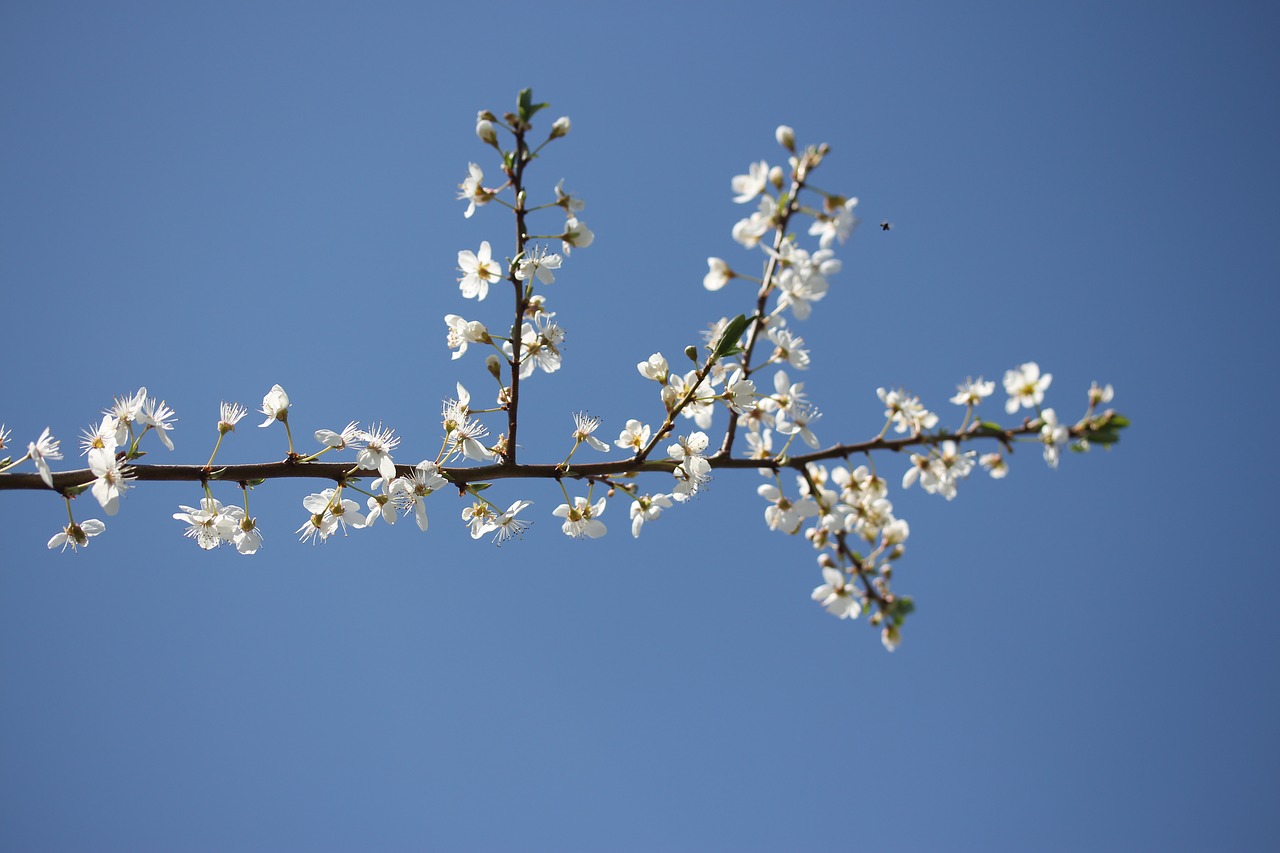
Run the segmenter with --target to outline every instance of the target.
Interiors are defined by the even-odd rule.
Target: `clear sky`
[[[754,472],[729,473],[632,540],[622,500],[609,503],[603,540],[574,542],[560,534],[552,483],[498,483],[499,503],[531,498],[532,529],[501,549],[469,539],[451,495],[434,496],[428,534],[406,522],[313,547],[295,541],[310,483],[273,481],[252,494],[267,543],[256,557],[198,551],[170,515],[201,497],[194,485],[139,486],[89,549],[60,555],[44,545],[65,521],[61,502],[47,494],[0,492],[0,847],[10,850],[1273,850],[1280,845],[1280,629],[1267,428],[1276,421],[1276,287],[1280,258],[1277,14],[1268,4],[1132,3],[485,4],[117,3],[6,3],[0,14],[0,273],[7,320],[0,342],[0,417],[23,446],[50,425],[77,466],[76,437],[114,397],[144,385],[178,411],[174,453],[154,448],[147,461],[204,462],[222,399],[256,406],[274,382],[291,393],[295,434],[381,420],[405,436],[397,462],[434,455],[441,398],[488,385],[479,357],[450,361],[442,315],[500,316],[458,295],[456,253],[487,240],[509,255],[512,221],[493,204],[468,221],[454,194],[470,160],[498,172],[473,130],[477,110],[508,111],[525,85],[574,126],[528,173],[544,196],[563,177],[597,238],[558,274],[553,297],[569,335],[564,370],[529,382],[525,459],[561,460],[576,410],[601,416],[610,439],[631,416],[655,420],[656,399],[633,365],[659,349],[674,360],[709,322],[750,308],[744,290],[704,291],[707,256],[756,263],[729,235],[739,216],[729,185],[754,160],[780,161],[775,125],[832,148],[819,185],[859,197],[862,220],[828,298],[800,329],[813,351],[807,382],[825,442],[870,438],[883,422],[876,387],[904,385],[951,419],[955,383],[1033,360],[1055,375],[1048,402],[1075,418],[1091,381],[1110,382],[1133,425],[1115,451],[1067,456],[1055,472],[1024,446],[1004,482],[974,475],[951,503],[915,489],[893,495],[913,534],[894,583],[918,602],[900,650],[887,654],[868,625],[833,619],[808,598],[821,579],[805,542],[766,530]],[[280,459],[283,435],[248,418],[220,454],[224,462]],[[892,483],[908,460],[881,460]],[[103,517],[88,495],[76,510]]]

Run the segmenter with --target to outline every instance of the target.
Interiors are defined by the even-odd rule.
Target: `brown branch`
[[[219,482],[240,483],[276,479],[325,479],[337,483],[380,476],[376,470],[354,468],[350,462],[303,462],[293,459],[276,462],[240,464],[210,468],[198,465],[130,464],[127,469],[135,482]],[[788,468],[802,470],[809,463],[878,451],[898,452],[913,447],[933,446],[949,440],[959,442],[988,438],[1009,447],[1015,438],[1040,432],[1029,418],[1020,427],[1001,431],[988,430],[976,424],[964,433],[923,434],[892,439],[881,437],[858,443],[840,444],[810,453],[787,457],[782,460],[725,457],[717,454],[707,458],[712,469]],[[490,465],[441,469],[441,474],[457,486],[502,479],[586,479],[609,476],[672,471],[678,464],[673,460],[646,460],[633,458],[576,465],[565,468],[558,464],[518,464],[506,462]],[[0,490],[49,490],[38,473],[0,473]],[[88,468],[53,473],[54,492],[93,483],[95,477]],[[1071,436],[1078,437],[1089,430],[1089,421],[1070,428]],[[397,475],[410,475],[415,468],[411,464],[396,465]]]

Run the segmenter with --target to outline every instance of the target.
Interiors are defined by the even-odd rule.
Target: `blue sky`
[[[532,530],[501,549],[469,539],[449,495],[435,496],[427,535],[404,523],[312,547],[295,542],[307,483],[270,482],[252,494],[267,546],[255,557],[199,552],[169,517],[199,489],[164,484],[133,489],[105,534],[76,556],[45,550],[65,511],[47,494],[0,492],[0,847],[48,850],[761,850],[826,848],[1108,850],[1275,849],[1280,707],[1272,492],[1262,428],[1273,421],[1280,128],[1275,114],[1277,13],[1261,4],[808,4],[801,13],[757,3],[655,4],[627,10],[553,3],[430,10],[420,4],[40,4],[7,4],[0,33],[0,274],[7,308],[0,418],[24,445],[49,425],[68,447],[111,398],[144,385],[178,411],[173,461],[203,463],[223,398],[255,407],[274,382],[290,391],[296,435],[380,419],[404,435],[402,462],[434,453],[441,398],[487,385],[480,359],[449,360],[442,315],[484,313],[457,294],[456,252],[510,241],[511,222],[492,204],[467,221],[454,194],[470,160],[497,171],[472,132],[477,109],[508,110],[525,85],[574,126],[529,172],[537,193],[559,181],[584,198],[595,245],[574,253],[552,287],[570,342],[562,372],[532,380],[521,440],[529,459],[561,460],[575,410],[600,415],[611,438],[629,417],[654,418],[655,398],[633,366],[657,349],[675,359],[710,321],[749,309],[742,291],[701,288],[708,255],[748,268],[756,259],[733,243],[730,178],[758,159],[779,162],[775,125],[833,146],[818,183],[859,198],[864,225],[839,252],[845,268],[802,332],[814,352],[805,380],[827,441],[867,439],[882,426],[875,387],[904,385],[944,413],[956,382],[1034,360],[1056,377],[1048,401],[1075,417],[1091,380],[1112,383],[1133,426],[1113,453],[1071,454],[1050,472],[1033,446],[1020,449],[1004,482],[974,476],[951,503],[915,490],[893,495],[913,534],[894,584],[918,601],[902,647],[890,656],[865,624],[833,620],[808,598],[820,578],[806,544],[765,529],[755,474],[719,474],[707,492],[631,539],[621,501],[610,503],[604,540],[568,541],[550,512],[562,499],[551,483],[496,484],[499,502],[532,498]],[[250,426],[229,437],[225,462],[279,459],[282,435]],[[883,459],[891,483],[908,461]]]

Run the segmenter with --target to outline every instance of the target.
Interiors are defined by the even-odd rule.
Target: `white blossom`
[[[61,547],[62,552],[70,545],[75,552],[80,547],[87,546],[89,538],[100,534],[105,531],[105,524],[97,519],[88,519],[79,523],[72,521],[61,531],[53,536],[46,545],[50,549]]]
[[[861,611],[861,605],[856,589],[843,572],[832,567],[824,567],[822,571],[824,583],[813,590],[811,598],[819,603],[830,613],[842,619],[857,618]]]
[[[46,427],[35,442],[30,442],[28,446],[28,455],[36,466],[42,479],[48,487],[53,488],[52,473],[48,463],[50,459],[59,460],[63,458],[59,445],[59,441],[52,436],[50,428]]]
[[[575,429],[572,434],[575,444],[586,443],[594,449],[601,452],[609,452],[609,446],[592,434],[600,426],[601,418],[589,416],[584,413],[580,412],[574,414]]]
[[[734,176],[731,181],[732,190],[737,194],[733,200],[737,203],[748,203],[767,190],[769,167],[767,162],[763,160],[750,164],[747,174]]]
[[[260,410],[262,414],[266,415],[266,419],[258,426],[263,427],[269,426],[276,421],[288,421],[288,410],[291,404],[288,396],[280,384],[275,384],[269,392],[264,396],[262,406]]]
[[[487,295],[489,285],[500,280],[502,276],[499,264],[492,260],[491,247],[488,241],[482,241],[478,252],[473,253],[469,250],[460,251],[457,256],[459,269],[465,274],[459,279],[460,292],[464,298],[475,298],[479,301],[483,301]]]
[[[1052,374],[1041,374],[1037,362],[1027,362],[1017,368],[1006,372],[1003,383],[1009,399],[1006,403],[1006,413],[1013,414],[1021,407],[1034,409],[1042,404],[1045,392],[1052,382]]]
[[[674,506],[669,495],[657,494],[640,496],[633,501],[630,510],[633,537],[638,538],[643,525],[658,518],[663,510]]]
[[[1070,434],[1068,427],[1059,423],[1054,409],[1048,408],[1041,413],[1041,420],[1040,439],[1044,445],[1044,458],[1051,468],[1057,468],[1060,454],[1060,448],[1068,441]]]
[[[573,538],[599,538],[607,533],[606,525],[598,519],[605,509],[606,498],[602,497],[592,504],[584,497],[576,496],[572,507],[568,504],[561,504],[553,511],[553,515],[565,519],[562,529],[565,534]]]

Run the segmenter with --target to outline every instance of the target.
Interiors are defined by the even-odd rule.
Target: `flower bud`
[[[795,152],[795,138],[793,129],[785,125],[779,125],[776,130],[775,135],[776,139],[781,146],[792,152]]]
[[[776,190],[782,190],[784,182],[784,172],[780,166],[773,166],[768,173],[768,179]]]
[[[479,139],[486,144],[491,145],[496,145],[497,141],[496,133],[492,122],[482,118],[477,121],[476,129],[476,133]]]
[[[489,373],[500,380],[501,372],[501,361],[496,354],[489,354],[486,359],[486,367]]]
[[[696,346],[690,345],[684,349],[684,354],[692,361],[696,364],[697,360],[698,351]]]
[[[566,116],[562,116],[553,123],[551,130],[550,139],[556,139],[567,135],[571,128],[571,124],[570,119]]]

